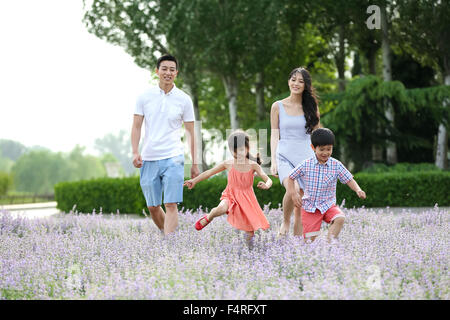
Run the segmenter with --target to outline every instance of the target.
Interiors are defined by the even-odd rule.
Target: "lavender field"
[[[231,228],[224,217],[220,217],[200,232],[195,230],[193,225],[203,211],[180,213],[178,232],[164,238],[150,219],[126,218],[117,215],[69,213],[65,216],[37,219],[14,218],[7,212],[0,212],[0,299],[445,299],[450,299],[449,251],[450,215],[448,209],[437,208],[413,212],[406,209],[398,213],[388,209],[382,212],[372,209],[343,209],[348,218],[338,241],[328,244],[324,236],[311,244],[306,244],[292,236],[277,240],[276,233],[283,214],[280,209],[264,209],[272,228],[257,232],[252,247],[247,246],[241,233]]]

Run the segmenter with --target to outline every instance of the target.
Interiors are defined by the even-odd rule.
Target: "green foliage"
[[[27,148],[22,144],[18,142],[12,140],[0,139],[0,155],[5,158],[9,159],[12,161],[16,161],[20,156],[26,152]]]
[[[371,151],[372,145],[384,146],[388,140],[395,142],[399,148],[399,161],[410,161],[408,154],[417,153],[419,148],[426,148],[428,154],[422,151],[417,155],[426,154],[432,155],[433,142],[430,136],[436,132],[440,122],[448,123],[449,115],[449,109],[444,107],[444,99],[450,95],[450,86],[441,86],[419,89],[405,89],[402,83],[398,81],[386,82],[375,76],[356,77],[348,85],[346,91],[339,97],[332,100],[331,95],[328,99],[338,104],[322,117],[321,121],[323,125],[333,130],[336,136],[336,146],[343,144],[346,150],[351,150],[345,157],[354,162],[358,171],[367,164],[371,162]],[[385,113],[388,106],[387,101],[391,103],[395,111],[395,126],[386,118]],[[425,125],[428,126],[426,130],[427,136],[423,134]],[[430,159],[416,158],[420,161],[426,161]]]
[[[8,158],[4,157],[2,157],[2,154],[0,150],[0,171],[6,172],[10,172],[11,169],[14,162],[14,161]]]
[[[432,163],[398,163],[392,166],[389,166],[385,164],[378,163],[362,170],[362,172],[373,173],[378,173],[395,172],[399,173],[404,172],[415,172],[436,171],[440,171],[442,170]]]
[[[48,150],[40,150],[27,152],[19,158],[12,168],[12,172],[14,176],[14,184],[17,191],[33,192],[39,194],[48,194],[53,192],[53,187],[57,182],[64,181],[70,181],[86,179],[97,177],[105,176],[106,172],[100,160],[93,156],[87,155],[83,155],[84,149],[77,145],[69,154],[55,153]]]
[[[340,204],[345,198],[345,207],[358,207],[362,206],[369,207],[384,207],[388,206],[395,207],[414,207],[433,206],[437,203],[440,206],[450,206],[450,198],[447,191],[450,190],[450,172],[429,171],[427,172],[406,172],[370,173],[359,173],[355,175],[355,179],[361,188],[366,192],[367,198],[364,200],[358,198],[356,194],[348,187],[338,183],[337,188],[337,203]]]
[[[425,88],[420,88],[407,90],[407,95],[411,102],[411,103],[415,105],[417,111],[421,111],[422,110],[428,113],[436,123],[444,123],[447,127],[449,126],[450,112],[450,108],[445,104],[445,100],[450,97],[450,86],[442,85],[441,86],[437,86]]]
[[[0,170],[0,196],[6,195],[7,193],[11,188],[13,183],[13,179],[11,175],[5,172],[1,172]]]
[[[131,149],[130,142],[130,134],[124,130],[120,130],[117,134],[110,133],[101,138],[95,139],[95,148],[103,155],[109,154],[113,156],[114,159],[107,160],[110,162],[114,162],[118,161],[121,165],[123,170],[129,175],[135,173],[135,168],[132,163]],[[102,160],[105,162],[106,158]]]
[[[366,200],[360,200],[349,187],[340,183],[337,184],[337,203],[341,204],[345,197],[345,207],[361,206],[372,207],[401,206],[433,206],[436,202],[441,206],[450,206],[450,200],[447,193],[450,188],[450,172],[429,171],[422,172],[359,173],[355,175],[355,179],[368,196]],[[104,178],[85,181],[59,183],[55,187],[55,198],[58,203],[57,208],[68,213],[76,204],[76,211],[87,213],[101,210],[107,213],[119,211],[123,213],[142,213],[143,208],[148,212],[139,183],[139,177],[130,177],[126,178]],[[228,182],[225,176],[216,176],[197,184],[193,190],[184,189],[183,203],[178,207],[195,210],[200,207],[210,210],[219,204],[221,194]],[[255,194],[261,207],[270,203],[270,208],[276,208],[280,206],[285,192],[278,179],[274,178],[272,187],[268,190],[263,190],[256,188],[257,183],[261,179],[257,178],[254,183]]]
[[[12,171],[14,175],[14,182],[17,191],[25,191],[38,193],[42,194],[51,193],[53,184],[57,182],[58,178],[62,173],[64,164],[64,160],[61,154],[56,154],[49,151],[41,150],[43,151],[32,151],[25,154],[19,158],[12,168]]]
[[[450,34],[448,31],[450,23],[450,2],[439,0],[430,0],[426,1],[398,1],[396,7],[399,17],[392,22],[395,28],[394,40],[400,42],[403,49],[407,52],[411,54],[414,59],[422,64],[428,65],[441,72],[444,76],[450,74]]]

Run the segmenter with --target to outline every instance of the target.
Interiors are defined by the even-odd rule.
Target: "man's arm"
[[[133,121],[131,133],[131,145],[132,143],[133,165],[137,168],[138,168],[142,167],[143,162],[142,161],[141,155],[139,153],[139,143],[141,134],[141,130],[144,117],[144,116],[134,114]]]
[[[184,122],[186,133],[188,139],[188,143],[190,147],[191,156],[192,160],[191,174],[191,178],[195,178],[199,175],[198,162],[196,156],[195,132],[194,127],[194,121],[190,122]]]

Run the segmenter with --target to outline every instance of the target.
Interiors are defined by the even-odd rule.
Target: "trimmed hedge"
[[[345,207],[384,207],[388,206],[393,207],[416,207],[433,206],[437,203],[440,206],[450,206],[450,172],[446,171],[430,171],[428,172],[407,172],[401,173],[395,172],[381,173],[377,174],[371,173],[361,173],[355,174],[355,179],[359,185],[366,193],[367,198],[364,200],[358,198],[356,194],[348,186],[338,183],[337,190],[337,203],[340,204],[345,198]]]
[[[65,212],[69,212],[76,203],[76,209],[80,212],[91,213],[94,209],[98,212],[101,207],[103,212],[114,213],[118,210],[123,213],[141,213],[143,208],[145,208],[145,201],[139,183],[139,177],[130,177],[126,178],[102,178],[71,182],[63,182],[56,184],[54,188],[55,194],[55,201],[57,201],[57,208]]]
[[[379,174],[367,173],[361,173],[355,174],[355,179],[368,196],[365,200],[360,200],[349,187],[338,182],[337,187],[337,203],[341,204],[345,197],[345,207],[379,207],[394,206],[410,207],[433,206],[437,203],[440,206],[450,206],[449,192],[450,188],[450,172],[432,172],[414,172],[398,173],[392,172]],[[141,213],[146,206],[139,182],[139,177],[130,177],[126,178],[103,178],[84,181],[59,183],[55,187],[55,198],[57,202],[57,208],[68,213],[76,203],[76,211],[88,213],[94,210],[99,211],[101,207],[103,212],[107,213],[119,211],[123,213]],[[196,209],[200,207],[211,209],[219,203],[220,196],[225,187],[227,182],[225,177],[217,176],[197,184],[193,190],[184,189],[184,202],[178,207],[188,209]],[[261,206],[271,203],[270,207],[275,208],[281,205],[285,190],[280,184],[278,179],[271,177],[274,185],[268,190],[262,190],[255,187],[260,178],[255,179],[254,188],[256,196]]]

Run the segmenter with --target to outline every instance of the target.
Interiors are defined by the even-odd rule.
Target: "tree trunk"
[[[204,149],[205,151],[205,142],[201,131],[202,127],[202,123],[200,117],[198,103],[198,95],[195,95],[193,101],[195,117],[197,120],[194,127],[195,131],[195,134],[197,138],[197,142],[201,141],[201,148],[197,146],[196,150],[197,154],[197,158],[199,158],[199,154],[201,154],[201,164],[198,164],[199,169],[200,173],[205,171],[208,170],[208,165],[206,161],[205,154]]]
[[[338,33],[339,37],[338,42],[339,40],[339,48],[337,54],[335,55],[335,59],[336,67],[338,71],[338,88],[339,92],[345,91],[345,48],[344,27],[339,25]],[[340,159],[345,165],[347,161],[346,150],[344,144],[340,144],[339,148],[340,154]]]
[[[437,145],[435,165],[442,169],[446,169],[448,166],[447,156],[448,150],[448,133],[446,128],[444,124],[440,123],[438,130],[437,139]],[[445,85],[450,86],[450,69],[445,78]],[[448,98],[443,102],[447,107],[450,103]]]
[[[225,89],[229,107],[230,119],[231,128],[233,131],[239,128],[239,122],[237,116],[237,100],[238,86],[238,82],[235,76],[223,76],[222,79]]]
[[[370,74],[375,75],[376,75],[376,50],[370,50],[368,54],[367,55],[369,71]]]
[[[362,72],[362,68],[360,58],[360,54],[357,52],[355,52],[354,57],[354,63],[351,71],[352,73],[352,77],[359,75],[359,76],[363,74]]]
[[[386,6],[382,6],[381,11],[382,42],[383,71],[383,77],[384,81],[392,81],[391,56],[391,50],[389,40],[389,27],[387,17]],[[389,164],[393,164],[397,163],[397,152],[396,145],[393,141],[388,141],[386,151],[386,159]],[[394,127],[394,118],[395,116],[393,108],[389,100],[386,98],[387,108],[385,114],[386,117]]]
[[[265,106],[264,95],[264,72],[262,71],[256,74],[256,79],[255,84],[256,94],[257,116],[259,121],[264,121],[266,118]],[[264,131],[260,130],[258,137],[258,152],[260,155],[262,161],[262,165],[263,169],[270,168],[270,157],[268,157],[267,130],[264,129]],[[262,133],[266,134],[263,138]]]
[[[265,113],[264,92],[264,75],[263,71],[256,73],[255,90],[256,96],[257,114],[258,120],[261,121],[265,120]]]
[[[338,71],[339,91],[345,91],[345,41],[344,26],[339,26],[338,32],[339,40],[338,38],[339,44],[339,48],[337,53],[335,57],[336,66]]]
[[[201,163],[198,164],[198,166],[200,173],[207,170],[208,167],[205,156],[205,142],[201,130],[202,126],[199,111],[199,106],[198,91],[196,85],[189,85],[189,83],[186,83],[193,101],[193,105],[195,117],[196,121],[194,127],[195,132],[196,144],[197,148],[196,149],[197,159],[200,159],[199,154],[201,154]],[[199,146],[201,140],[201,149]]]

